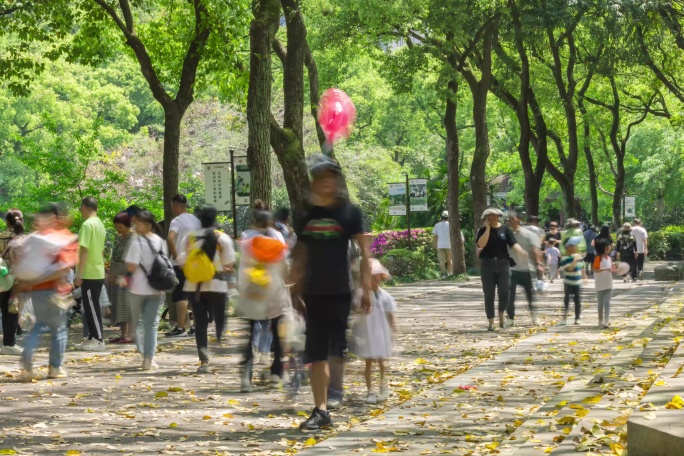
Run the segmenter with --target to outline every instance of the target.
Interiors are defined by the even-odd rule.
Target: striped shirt
[[[582,276],[582,271],[584,268],[584,263],[582,260],[578,261],[572,269],[568,271],[567,267],[573,263],[574,259],[571,255],[565,255],[560,259],[559,266],[563,270],[564,274],[564,284],[568,285],[577,286],[581,286]]]

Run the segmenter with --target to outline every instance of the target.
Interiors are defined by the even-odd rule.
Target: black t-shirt
[[[481,250],[480,255],[481,259],[495,258],[500,259],[508,259],[509,257],[507,247],[517,244],[517,242],[513,233],[506,225],[502,225],[497,228],[491,228],[488,241],[485,247]],[[476,243],[482,236],[487,228],[482,227],[477,231]]]
[[[307,246],[306,272],[304,287],[304,294],[315,295],[351,294],[351,279],[350,264],[348,252],[349,240],[356,235],[363,233],[362,215],[359,208],[344,199],[334,206],[330,207],[313,206],[308,212],[295,220],[295,231],[299,242]]]
[[[549,233],[551,232],[546,233],[546,241],[548,244],[548,241],[552,239],[561,240],[561,232],[559,231],[554,232],[556,233]]]

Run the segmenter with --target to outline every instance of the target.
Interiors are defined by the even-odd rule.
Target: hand
[[[81,287],[83,283],[83,279],[79,277],[76,277],[74,281],[74,286],[77,287]]]
[[[579,261],[582,260],[582,256],[579,254],[574,254],[573,257],[574,259]]]
[[[638,257],[638,253],[635,253],[634,256],[635,259],[639,258]]]
[[[362,295],[361,298],[361,309],[367,313],[371,312],[371,304],[370,295],[368,291],[364,290]]]
[[[127,288],[128,286],[128,281],[127,281],[125,276],[120,276],[116,278],[116,285],[122,288]]]
[[[486,228],[491,228],[491,226],[489,220],[486,219],[484,222],[485,229]]]

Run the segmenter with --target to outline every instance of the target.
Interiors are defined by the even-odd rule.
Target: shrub
[[[382,256],[381,260],[395,280],[402,281],[406,281],[401,279],[419,280],[439,278],[439,273],[437,263],[431,259],[423,247],[419,247],[414,251],[410,251],[406,249],[395,249],[388,252]]]
[[[648,246],[649,257],[654,260],[660,260],[679,261],[684,260],[684,231],[665,231],[671,228],[681,228],[679,227],[667,227],[666,230],[655,232],[649,235]]]
[[[671,226],[667,226],[661,230],[662,232],[669,233],[680,233],[684,234],[684,226],[680,225],[669,225]]]
[[[379,258],[391,251],[397,249],[403,249],[408,250],[409,245],[408,230],[402,230],[400,231],[389,231],[381,232],[375,236],[370,248],[373,255]],[[416,251],[423,250],[425,255],[436,264],[437,260],[436,251],[433,246],[432,233],[432,229],[419,228],[411,230],[411,250]]]

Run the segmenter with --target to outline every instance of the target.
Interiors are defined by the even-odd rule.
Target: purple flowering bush
[[[380,260],[389,270],[392,275],[397,278],[411,278],[416,280],[439,277],[436,251],[433,245],[431,229],[420,228],[411,230],[411,251],[408,251],[409,244],[408,231],[406,230],[380,232],[374,238],[370,248],[372,255]]]

